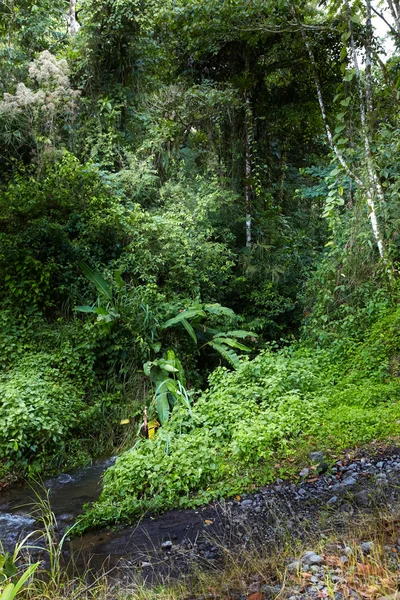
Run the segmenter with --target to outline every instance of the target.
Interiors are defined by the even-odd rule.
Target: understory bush
[[[183,405],[177,405],[169,422],[159,429],[154,441],[142,439],[130,450],[122,455],[105,474],[103,492],[98,502],[84,516],[80,528],[135,518],[147,511],[158,511],[178,506],[187,507],[240,492],[254,485],[267,484],[279,475],[290,473],[293,456],[301,453],[302,448],[316,447],[332,451],[400,433],[400,383],[398,379],[398,358],[400,350],[400,310],[387,316],[373,327],[366,338],[339,360],[336,351],[322,350],[312,351],[303,346],[274,353],[267,348],[251,361],[244,360],[237,371],[229,372],[224,368],[217,368],[210,377],[208,388],[189,412]]]

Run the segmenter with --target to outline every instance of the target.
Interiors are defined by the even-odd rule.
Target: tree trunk
[[[314,56],[307,34],[300,20],[297,15],[296,7],[292,4],[292,10],[297,23],[300,28],[312,67],[318,100],[328,139],[330,145],[339,162],[349,177],[364,191],[369,209],[369,216],[376,245],[380,256],[387,269],[388,274],[390,279],[392,270],[387,260],[377,218],[373,190],[369,185],[366,186],[362,180],[354,173],[347,163],[343,155],[335,143],[328,121],[322,94],[322,91]],[[362,119],[365,125],[365,114],[364,105],[362,102]],[[369,145],[369,141],[367,138],[367,147],[370,153]]]
[[[246,247],[250,249],[252,242],[251,215],[251,184],[250,180],[252,172],[251,161],[252,131],[252,113],[250,103],[250,99],[246,93],[245,103],[246,101],[246,108],[245,127],[246,131],[245,150],[245,198],[246,220]]]
[[[69,0],[69,26],[70,34],[71,36],[75,36],[79,28],[79,25],[76,18],[76,0]]]

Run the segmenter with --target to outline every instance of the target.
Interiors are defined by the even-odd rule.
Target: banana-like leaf
[[[240,366],[240,361],[238,355],[232,350],[224,346],[216,341],[212,340],[207,344],[221,354],[224,359],[236,369]]]
[[[236,317],[235,312],[231,309],[227,307],[223,306],[218,303],[213,303],[215,304],[208,304],[204,305],[204,310],[206,311],[210,314],[219,315],[223,315],[231,317]]]
[[[197,338],[194,330],[190,323],[186,319],[182,319],[182,324],[190,336],[197,345]]]
[[[247,352],[252,350],[251,349],[251,348],[245,345],[240,343],[236,340],[232,338],[224,337],[219,337],[215,340],[219,343],[225,344],[231,347],[239,349]]]
[[[86,313],[96,313],[96,307],[89,306],[85,305],[87,306],[78,306],[74,308],[74,312],[75,311]]]
[[[112,301],[112,289],[102,276],[98,270],[94,270],[90,268],[87,264],[83,262],[79,262],[79,265],[84,274],[89,281],[94,284],[99,294],[105,296],[108,300]]]
[[[167,380],[165,380],[157,386],[155,394],[156,405],[156,409],[161,425],[169,419],[170,411],[170,406],[168,396],[168,388],[166,384]]]
[[[190,308],[180,313],[175,317],[168,320],[162,324],[161,328],[164,329],[182,323],[183,320],[186,320],[191,318],[200,316],[201,317],[206,317],[206,313],[200,308]]]
[[[228,337],[239,338],[255,337],[254,338],[258,337],[258,334],[252,332],[241,330],[232,330],[234,331],[230,331],[223,333],[218,334],[218,338],[220,335],[224,335]]]

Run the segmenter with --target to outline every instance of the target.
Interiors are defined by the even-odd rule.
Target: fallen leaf
[[[259,592],[256,592],[247,597],[247,600],[265,600],[265,597],[263,593]]]
[[[206,519],[205,519],[204,523],[207,525],[212,525],[214,522],[212,520]]]

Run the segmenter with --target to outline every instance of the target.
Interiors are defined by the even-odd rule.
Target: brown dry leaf
[[[357,565],[357,569],[359,573],[367,575],[384,575],[386,571],[382,568],[376,565],[358,563]]]
[[[318,591],[317,597],[320,598],[327,598],[329,595],[327,590],[325,589],[323,590]]]
[[[312,573],[308,572],[302,572],[301,574],[302,578],[307,579],[311,579],[312,575]]]
[[[366,594],[370,597],[374,596],[378,593],[379,589],[379,588],[373,585],[369,586],[366,587],[365,594]]]
[[[265,597],[263,593],[259,592],[255,592],[247,597],[247,600],[265,600]]]
[[[343,564],[340,560],[340,558],[334,555],[328,555],[330,556],[326,556],[325,561],[328,566],[341,567],[343,566]]]
[[[309,483],[312,483],[318,481],[318,477],[315,477],[307,479],[308,484]]]
[[[237,495],[236,494],[235,498],[238,502],[239,501],[241,500],[241,496]]]
[[[215,522],[214,521],[209,519],[205,519],[204,523],[207,525],[211,525]]]

